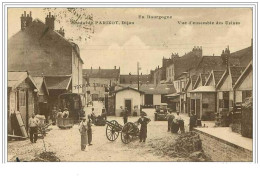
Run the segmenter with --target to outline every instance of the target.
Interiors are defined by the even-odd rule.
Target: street
[[[171,157],[160,151],[160,145],[173,142],[178,135],[167,132],[167,121],[154,121],[153,115],[154,113],[154,109],[146,109],[147,116],[152,120],[148,125],[147,139],[146,143],[139,143],[138,138],[128,144],[122,143],[120,134],[115,142],[110,142],[106,137],[106,126],[92,126],[93,134],[93,146],[87,146],[86,151],[81,151],[80,146],[80,135],[77,124],[72,129],[64,130],[59,129],[57,126],[50,126],[52,130],[47,135],[44,139],[47,151],[55,152],[57,157],[59,157],[61,161],[188,161],[187,159],[178,157],[178,158]],[[17,156],[22,161],[29,161],[40,153],[44,151],[44,146],[43,139],[38,139],[37,143],[32,144],[29,140],[21,141],[10,141],[8,144],[8,161],[15,161]],[[96,114],[101,113],[102,104],[96,101],[94,105]],[[121,124],[123,124],[123,117],[108,116],[107,120],[116,120]],[[135,122],[138,118],[136,117],[129,117],[128,121]],[[90,112],[92,107],[85,107],[86,115]]]

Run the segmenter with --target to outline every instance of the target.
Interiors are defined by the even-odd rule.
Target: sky
[[[77,43],[80,48],[80,53],[84,63],[83,68],[109,68],[120,67],[121,74],[136,74],[137,70],[137,62],[140,62],[141,71],[144,75],[148,73],[157,66],[161,66],[163,57],[169,58],[172,53],[177,53],[181,56],[191,51],[194,46],[202,46],[203,55],[213,55],[218,56],[229,45],[231,53],[238,50],[245,48],[251,45],[252,33],[252,10],[249,8],[79,8],[75,9],[57,8],[46,9],[40,8],[8,8],[8,38],[20,31],[20,17],[25,10],[28,14],[31,10],[33,19],[39,19],[44,22],[46,15],[50,12],[55,15],[55,31],[62,27],[65,31],[65,37]],[[168,19],[150,19],[146,16],[168,16]],[[191,22],[213,22],[216,24],[188,24]],[[226,25],[225,21],[232,22],[239,22],[239,24]],[[122,24],[122,20],[134,23],[128,25]],[[108,24],[108,21],[118,21],[118,24]],[[224,24],[218,26],[215,22],[223,22]],[[89,25],[92,20],[93,25]],[[142,20],[139,16],[143,16]],[[179,24],[185,22],[187,24]]]

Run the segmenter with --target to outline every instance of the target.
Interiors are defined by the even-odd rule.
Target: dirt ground
[[[152,121],[149,123],[146,143],[139,143],[138,138],[128,144],[122,143],[120,134],[116,141],[112,142],[108,141],[106,137],[106,126],[92,126],[93,134],[93,146],[87,146],[86,151],[81,151],[80,144],[80,135],[77,124],[72,129],[62,130],[55,126],[50,126],[51,130],[44,139],[47,151],[55,152],[57,157],[62,161],[66,162],[71,161],[85,162],[92,161],[189,161],[189,159],[182,157],[171,157],[160,151],[160,147],[161,143],[165,143],[174,142],[178,134],[173,134],[167,131],[167,121],[154,121],[153,115],[154,111],[153,109],[145,110]],[[31,143],[30,140],[20,141],[9,141],[8,146],[8,161],[16,161],[16,156],[22,161],[29,161],[44,151],[44,144],[42,139],[38,139],[37,143]],[[119,117],[108,117],[107,120],[116,120],[121,124],[123,124],[123,119]],[[133,122],[137,120],[137,117],[129,117],[129,121]],[[96,104],[96,108],[95,111],[99,112],[101,104]],[[86,110],[87,113],[91,111],[89,106]]]

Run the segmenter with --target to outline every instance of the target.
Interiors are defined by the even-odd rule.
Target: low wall
[[[202,139],[202,148],[205,153],[210,156],[213,161],[226,162],[251,162],[253,161],[252,154],[253,156],[252,151],[249,150],[229,142],[206,133],[199,130],[195,129],[195,133],[196,131],[200,136],[201,141]]]

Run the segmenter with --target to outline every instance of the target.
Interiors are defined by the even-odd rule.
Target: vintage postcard
[[[253,90],[254,64],[253,7],[154,7],[95,7],[47,7],[8,7],[7,12],[7,87],[7,123],[6,127],[7,139],[7,162],[95,162],[99,161],[154,162],[254,162]]]

